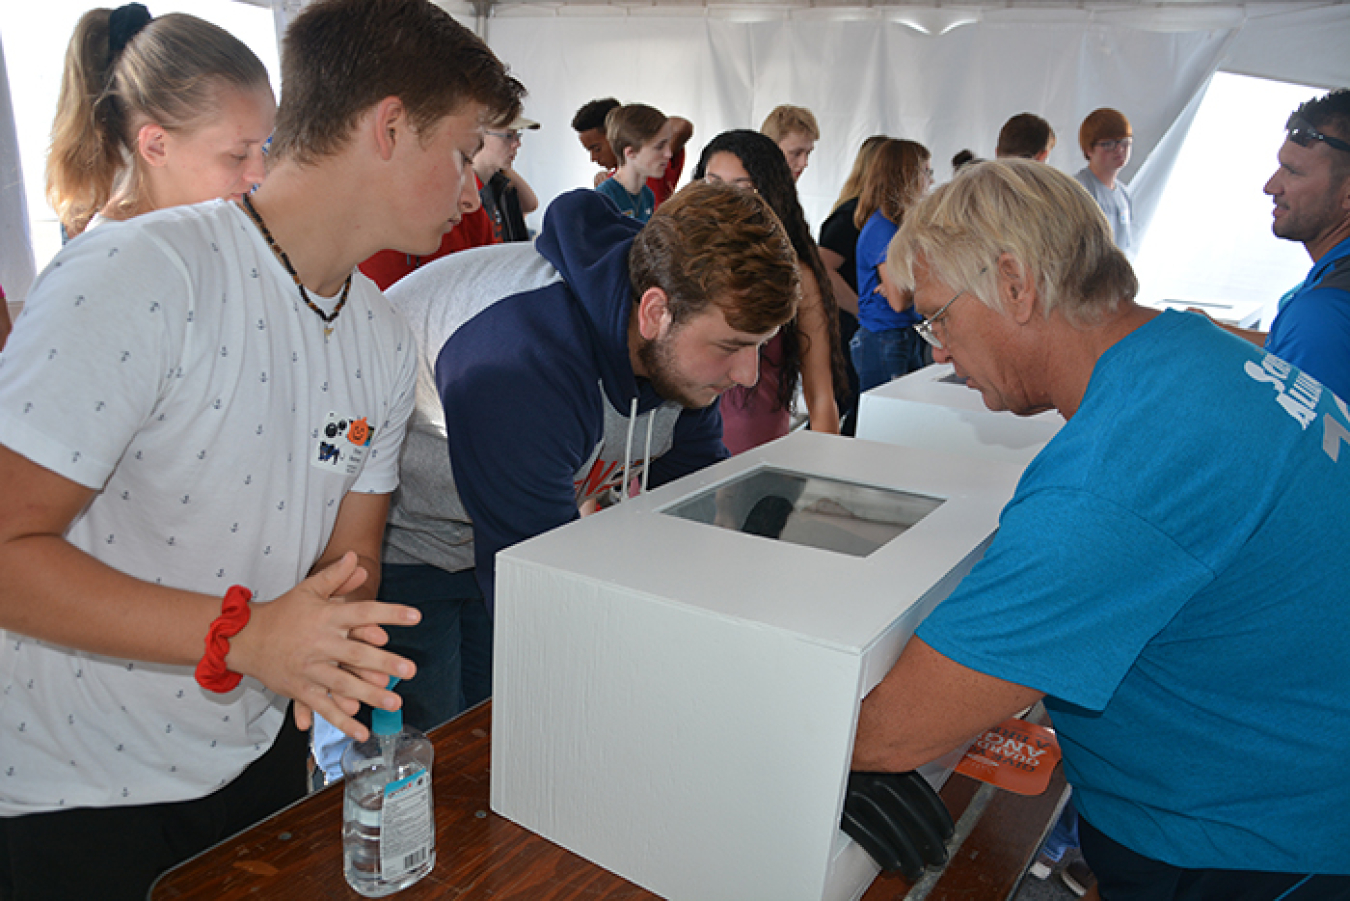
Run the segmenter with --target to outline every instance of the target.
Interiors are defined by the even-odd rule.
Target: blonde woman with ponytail
[[[188,14],[170,14],[153,19],[144,5],[135,2],[116,9],[92,9],[80,19],[68,47],[47,165],[47,195],[68,237],[78,235],[96,219],[122,220],[156,209],[222,198],[238,198],[264,179],[264,146],[272,130],[276,105],[264,65],[244,44],[219,27]]]

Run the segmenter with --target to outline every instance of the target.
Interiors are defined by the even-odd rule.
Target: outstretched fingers
[[[365,639],[385,637],[381,625],[414,625],[421,617],[415,608],[372,601],[342,601],[343,594],[365,580],[364,571],[356,563],[356,555],[349,553],[271,602],[254,604],[250,622],[232,641],[226,664],[234,671],[253,676],[269,688],[295,700],[307,710],[297,709],[297,718],[316,712],[350,736],[363,738],[369,733],[352,718],[361,703],[396,710],[401,702],[397,694],[386,689],[390,675],[406,680],[416,674],[413,662],[378,648]]]

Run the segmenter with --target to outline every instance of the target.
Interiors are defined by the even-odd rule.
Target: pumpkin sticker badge
[[[359,472],[372,442],[375,430],[364,417],[343,416],[330,412],[323,427],[318,430],[314,453],[311,458],[311,465],[324,470],[352,477]]]

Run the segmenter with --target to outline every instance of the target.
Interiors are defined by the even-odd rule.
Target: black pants
[[[1185,869],[1160,862],[1136,853],[1101,833],[1079,815],[1079,836],[1084,857],[1094,873],[1102,901],[1350,901],[1350,876],[1335,876],[1235,870]]]
[[[226,786],[201,799],[142,806],[70,809],[0,819],[0,901],[144,901],[154,880],[166,870],[303,797],[307,790],[306,766],[307,735],[296,728],[289,710],[282,728],[271,748]]]

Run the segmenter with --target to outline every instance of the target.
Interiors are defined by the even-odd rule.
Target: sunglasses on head
[[[1302,147],[1309,147],[1313,141],[1324,143],[1328,146],[1344,152],[1350,153],[1350,143],[1322,133],[1316,130],[1297,113],[1293,113],[1286,123],[1287,138]]]

